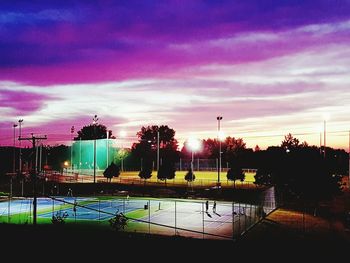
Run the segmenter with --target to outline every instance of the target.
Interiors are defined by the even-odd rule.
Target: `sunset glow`
[[[244,0],[238,1],[7,1],[0,2],[0,146],[13,144],[13,124],[22,118],[22,136],[27,136],[31,133],[47,135],[49,144],[63,143],[68,144],[71,138],[70,127],[75,126],[75,133],[85,125],[91,124],[94,114],[98,115],[99,123],[107,126],[117,138],[123,137],[124,147],[130,147],[141,127],[146,125],[167,125],[175,130],[180,145],[194,133],[198,139],[217,138],[217,123],[216,116],[221,115],[221,132],[227,136],[243,138],[248,147],[279,145],[287,133],[291,133],[301,140],[319,146],[325,119],[327,123],[327,146],[348,149],[350,124],[350,1],[312,0],[300,1],[274,1]]]

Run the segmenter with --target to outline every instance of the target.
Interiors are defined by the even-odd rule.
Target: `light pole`
[[[64,164],[64,168],[66,176],[67,174],[67,170],[69,163],[68,165],[68,161],[65,161]]]
[[[19,173],[21,174],[22,163],[21,152],[21,140],[19,140]],[[21,138],[21,125],[23,121],[23,119],[21,119],[18,121],[19,125],[19,138]]]
[[[159,172],[159,158],[160,152],[159,153],[160,148],[159,150],[160,146],[160,140],[159,136],[160,138],[159,129],[158,127],[157,134],[157,176]]]
[[[324,160],[326,157],[326,120],[324,120]]]
[[[23,197],[24,191],[24,186],[23,188],[24,181],[22,177],[22,161],[21,144],[21,127],[23,120],[24,119],[21,119],[18,121],[19,125],[19,174],[21,178],[21,194]]]
[[[326,157],[326,136],[327,138],[326,133],[326,121],[328,121],[330,115],[328,114],[330,113],[325,113],[324,115],[323,113],[324,127],[324,146],[323,144],[324,150],[323,148],[324,160]]]
[[[109,165],[109,131],[111,130],[106,130],[106,169]]]
[[[17,172],[16,171],[16,162],[15,158],[16,158],[15,154],[16,148],[15,150],[16,145],[15,138],[16,140],[15,129],[18,125],[17,124],[13,124],[13,173]]]
[[[193,167],[194,157],[194,152],[199,150],[200,146],[200,144],[199,140],[194,138],[190,138],[188,142],[189,147],[191,148],[191,153],[192,151],[191,156],[192,154],[191,163],[192,179],[192,183],[193,181],[193,175],[194,171]]]
[[[217,137],[219,141],[219,156],[218,173],[218,187],[220,184],[220,180],[221,164],[221,146],[220,129],[220,121],[221,121],[223,117],[222,116],[218,116],[217,118],[218,124],[218,133]]]
[[[15,154],[16,148],[15,150],[16,145],[15,140],[16,136],[15,135],[15,129],[18,125],[17,124],[13,124],[13,175],[10,176],[10,200],[11,202],[12,194],[12,176],[15,174],[16,170],[16,161],[15,157],[16,158]]]
[[[122,139],[122,142],[121,147],[122,145],[121,149],[122,148],[120,157],[121,159],[121,171],[124,172],[124,159],[123,161],[125,152],[124,149],[124,138],[126,138],[126,131],[122,130],[119,134]]]
[[[94,156],[93,160],[94,158],[93,171],[93,182],[96,183],[96,128],[97,122],[98,120],[97,115],[94,115],[93,119],[91,120],[93,120],[94,132]]]
[[[70,131],[71,133],[71,157],[70,155],[71,159],[71,174],[73,174],[73,140],[74,126],[72,126]]]
[[[322,132],[320,132],[320,155],[322,155]]]

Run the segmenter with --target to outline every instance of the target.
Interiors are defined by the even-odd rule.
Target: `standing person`
[[[76,218],[77,206],[77,202],[75,198],[73,206],[74,217],[76,222]]]
[[[213,208],[213,212],[216,213],[216,201],[214,201]]]
[[[209,203],[207,199],[206,204],[206,212],[207,214],[209,207]]]

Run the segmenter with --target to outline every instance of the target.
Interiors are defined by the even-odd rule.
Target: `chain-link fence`
[[[252,204],[211,200],[204,200],[137,198],[127,196],[121,197],[79,197],[67,196],[63,197],[55,196],[42,197],[37,199],[37,222],[43,224],[63,222],[67,224],[89,223],[99,225],[103,227],[109,227],[109,220],[122,212],[128,220],[125,231],[153,234],[168,235],[177,235],[196,238],[211,239],[235,239],[242,235],[261,219],[276,208],[276,202],[273,187],[262,193],[261,198]],[[33,198],[12,198],[5,201],[0,202],[0,223],[33,224]]]

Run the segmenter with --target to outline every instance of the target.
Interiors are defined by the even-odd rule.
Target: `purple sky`
[[[217,115],[224,116],[221,125],[224,135],[244,138],[249,147],[281,144],[284,135],[290,132],[300,139],[318,145],[326,114],[330,115],[327,121],[327,140],[329,146],[347,148],[350,125],[350,2],[337,0],[275,1],[247,0],[235,1],[17,1],[0,1],[0,145],[13,145],[13,124],[23,118],[22,134],[48,134],[48,144],[65,143],[71,138],[70,129],[73,124],[76,131],[91,122],[94,115],[98,115],[100,123],[107,125],[117,137],[122,130],[127,132],[127,137],[118,141],[128,146],[143,125],[166,124],[175,129],[178,140],[182,142],[190,137],[206,138],[217,136]]]

